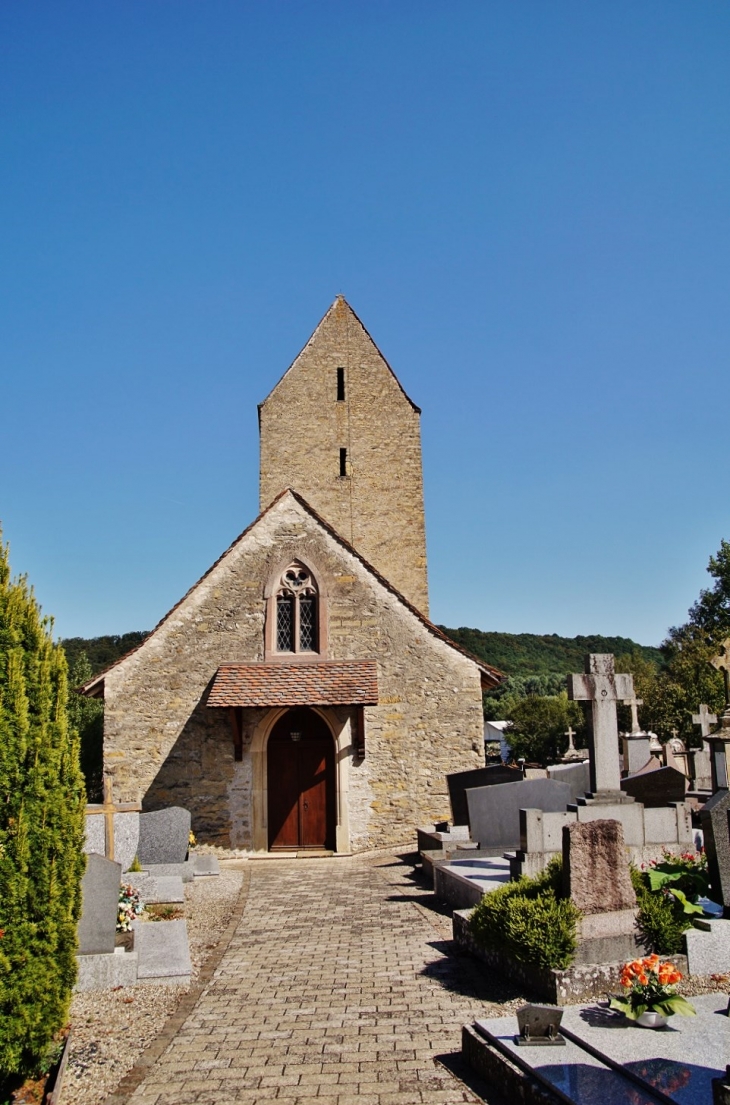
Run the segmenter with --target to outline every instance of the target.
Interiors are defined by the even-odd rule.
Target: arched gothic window
[[[319,652],[319,612],[318,607],[319,597],[316,583],[310,571],[298,561],[293,561],[283,573],[276,591],[276,629],[275,646],[277,652],[292,653]]]

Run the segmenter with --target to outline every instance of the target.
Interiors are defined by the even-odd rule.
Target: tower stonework
[[[422,613],[428,616],[428,596],[419,409],[409,398],[351,307],[341,296],[336,299],[295,361],[259,408],[260,444],[260,504],[263,511],[285,487],[296,491],[389,582]]]

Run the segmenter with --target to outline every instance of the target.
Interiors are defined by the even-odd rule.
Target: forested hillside
[[[64,639],[60,642],[66,652],[69,668],[72,672],[81,654],[85,653],[91,668],[91,674],[95,675],[102,671],[141,643],[148,636],[148,632],[137,631],[119,635],[110,635],[87,639],[79,637]]]
[[[582,672],[586,653],[612,653],[618,657],[638,652],[644,659],[661,666],[662,654],[658,648],[640,645],[628,638],[595,635],[566,638],[556,635],[514,634],[498,632],[488,632],[473,628],[461,627],[456,629],[440,626],[442,630],[455,641],[486,662],[513,678],[525,678],[557,675],[564,677],[568,672]]]

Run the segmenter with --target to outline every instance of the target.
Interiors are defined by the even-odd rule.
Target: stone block
[[[217,876],[221,873],[218,859],[215,855],[209,854],[205,854],[191,853],[190,860],[192,862],[195,877]]]
[[[82,909],[78,927],[79,955],[87,955],[113,953],[115,944],[121,874],[121,865],[107,859],[96,853],[90,853],[87,859],[87,866],[82,881]]]
[[[149,865],[180,864],[184,862],[188,852],[191,816],[189,811],[180,807],[170,807],[161,810],[139,814],[139,840],[137,851],[140,863],[145,867]]]
[[[189,981],[192,968],[189,951],[187,924],[184,919],[170,921],[150,922],[133,921],[132,926],[134,933],[134,946],[138,956],[138,984],[161,983],[167,985],[184,984]]]
[[[713,919],[710,923],[710,932],[690,927],[685,934],[686,948],[689,972],[692,975],[705,975],[730,973],[730,919]]]
[[[636,909],[636,898],[631,881],[622,825],[617,820],[597,820],[587,823],[576,822],[563,827],[563,872],[564,890],[585,916]]]
[[[668,843],[677,839],[677,815],[675,807],[658,807],[644,809],[644,831],[645,841],[647,845],[658,843]]]
[[[466,792],[471,837],[484,847],[512,850],[520,848],[520,809],[532,809],[554,812],[565,812],[570,800],[570,788],[567,784],[545,778],[471,789]]]
[[[112,953],[81,955],[77,956],[78,973],[75,989],[81,992],[136,986],[137,981],[138,957],[136,952],[128,952],[121,948]]]
[[[582,823],[589,823],[593,821],[610,819],[619,821],[623,827],[625,845],[640,848],[644,846],[644,809],[640,804],[631,802],[621,803],[584,801],[578,803],[575,807],[578,821]]]

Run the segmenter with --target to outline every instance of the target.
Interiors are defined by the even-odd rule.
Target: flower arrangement
[[[698,898],[706,895],[709,888],[709,875],[706,855],[703,850],[698,854],[689,851],[678,855],[665,850],[661,861],[652,860],[646,870],[651,892],[660,892],[673,899],[684,914],[701,914],[705,911],[697,902]]]
[[[655,1012],[667,1017],[677,1013],[683,1015],[695,1015],[695,1009],[685,998],[676,993],[675,986],[683,977],[680,971],[669,961],[661,961],[658,955],[655,954],[626,963],[622,969],[620,979],[622,986],[627,993],[624,998],[611,997],[610,1008],[620,1011],[630,1020],[638,1020],[644,1012]]]
[[[130,932],[132,921],[144,912],[144,904],[140,899],[139,892],[132,885],[122,884],[120,888],[117,923],[116,928],[119,932]]]

